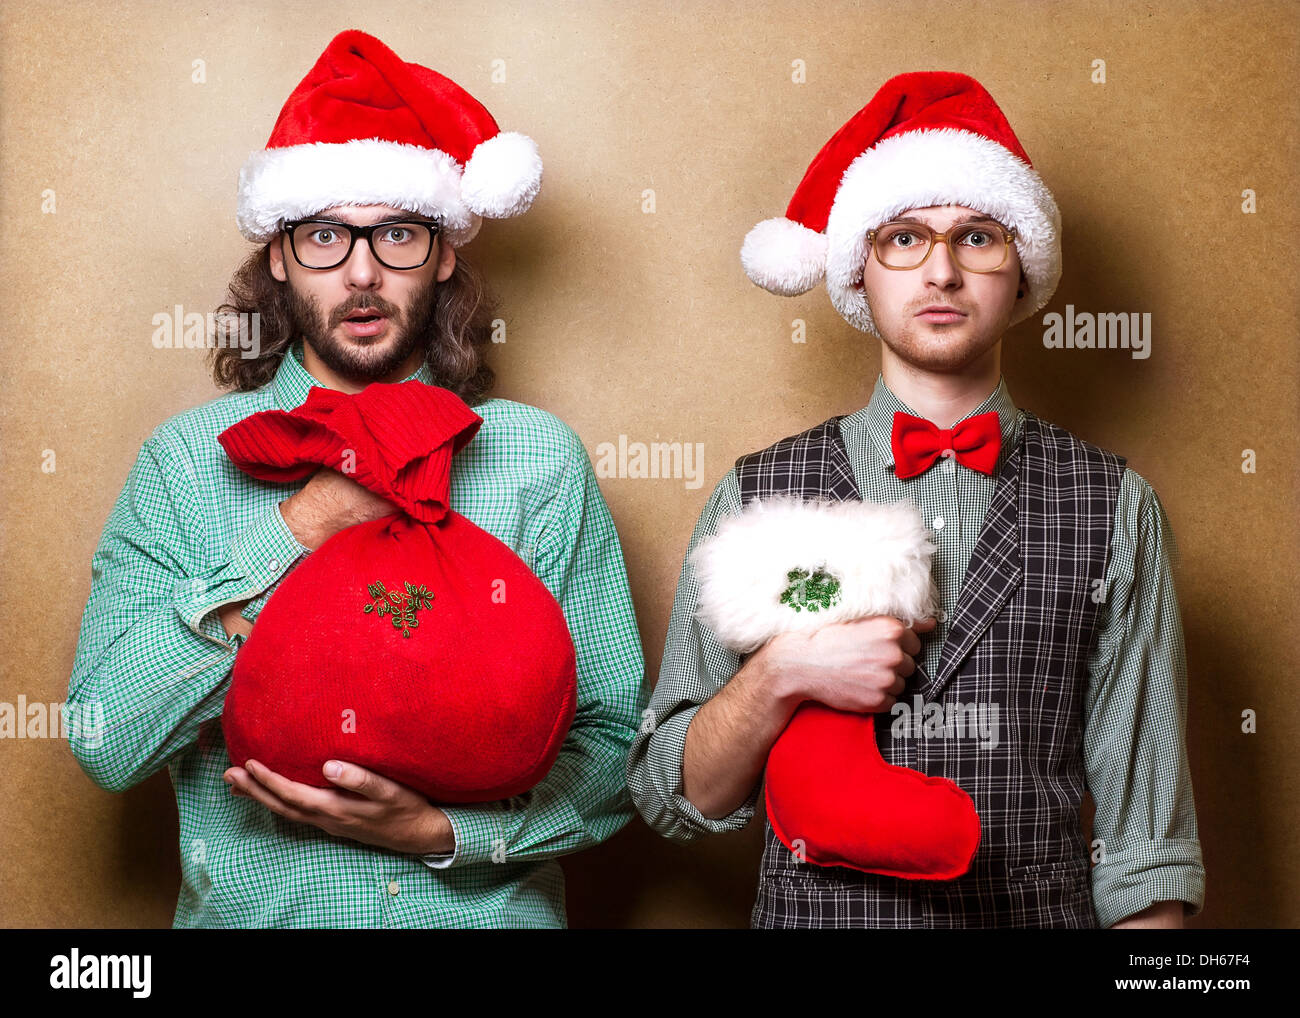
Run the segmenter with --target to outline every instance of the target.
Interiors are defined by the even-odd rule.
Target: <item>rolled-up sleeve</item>
[[[1099,925],[1107,928],[1161,900],[1183,901],[1186,915],[1197,915],[1203,907],[1205,877],[1186,747],[1187,679],[1184,638],[1175,583],[1178,549],[1162,503],[1148,483],[1132,470],[1125,470],[1119,496],[1098,639],[1090,659],[1090,683],[1085,705],[1084,755],[1089,788],[1095,802],[1094,837],[1100,851],[1092,872],[1093,897]]]
[[[747,800],[726,817],[707,819],[683,794],[682,768],[687,730],[698,709],[738,672],[739,656],[721,646],[714,634],[697,620],[698,588],[690,563],[690,554],[700,542],[715,532],[719,519],[741,512],[741,499],[734,469],[721,480],[705,506],[690,541],[676,590],[659,677],[629,754],[627,778],[633,801],[648,826],[667,838],[689,842],[707,834],[743,829],[754,814],[762,780],[756,783]]]
[[[219,642],[228,639],[218,613],[219,608],[233,601],[251,599],[241,613],[249,622],[256,622],[262,609],[283,580],[311,551],[292,534],[277,503],[261,511],[233,541],[222,561],[201,575],[194,577],[178,599],[177,609],[188,626],[197,633]]]

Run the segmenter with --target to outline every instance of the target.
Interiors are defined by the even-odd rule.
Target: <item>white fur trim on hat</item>
[[[1060,215],[1053,197],[1037,172],[999,143],[964,130],[945,128],[915,131],[887,138],[853,160],[841,181],[826,227],[827,249],[826,288],[840,315],[860,329],[878,336],[864,292],[854,285],[861,282],[867,250],[866,233],[908,209],[953,205],[966,206],[986,214],[1017,230],[1016,244],[1027,285],[1024,297],[1017,300],[1010,320],[1013,325],[1033,315],[1050,301],[1061,276]]]
[[[341,143],[313,143],[262,150],[251,154],[239,173],[237,224],[244,237],[258,243],[270,240],[278,232],[280,221],[308,217],[339,205],[388,205],[442,220],[442,236],[455,247],[469,242],[478,231],[481,219],[461,200],[461,166],[451,155],[439,150],[376,139],[359,139]]]
[[[827,245],[825,236],[783,216],[762,221],[749,231],[742,246],[741,259],[746,273],[752,281],[770,292],[783,296],[794,296],[806,292],[820,282],[825,274]]]
[[[524,213],[529,209],[541,186],[542,164],[536,143],[528,136],[515,132],[501,132],[477,146],[466,165],[461,185],[461,195],[467,206],[480,216],[491,218],[507,218]]]
[[[689,558],[699,586],[698,616],[726,646],[741,654],[753,651],[781,632],[812,629],[874,615],[890,615],[910,624],[934,614],[939,599],[931,574],[931,558],[936,548],[917,505],[908,498],[892,504],[857,501],[802,500],[794,496],[780,495],[751,501],[740,514],[723,519],[714,534],[700,543]],[[800,611],[780,599],[791,585],[790,572],[797,569],[813,574],[820,569],[839,581],[838,601],[815,612],[807,602]]]

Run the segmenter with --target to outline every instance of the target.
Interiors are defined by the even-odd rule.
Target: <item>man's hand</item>
[[[339,761],[327,761],[322,772],[340,790],[321,788],[291,781],[251,759],[242,767],[232,767],[223,774],[233,794],[253,798],[284,818],[314,825],[331,834],[403,853],[421,855],[455,850],[454,833],[444,812],[428,802],[420,793],[357,765]],[[331,766],[339,767],[339,774],[331,774]]]
[[[904,679],[915,670],[914,656],[920,651],[918,632],[930,632],[937,623],[928,617],[909,629],[897,618],[878,616],[846,623],[831,624],[811,634],[790,632],[775,637],[748,658],[734,677],[695,713],[687,730],[682,767],[682,793],[708,819],[724,818],[742,804],[761,774],[771,747],[799,705],[806,700],[817,700],[833,708],[861,713],[888,711],[905,687]]]
[[[279,504],[281,515],[297,540],[313,551],[340,530],[355,524],[381,518],[397,511],[395,506],[344,475],[329,468],[319,469],[299,492]],[[246,599],[221,606],[218,610],[218,617],[228,636],[242,635],[246,641],[254,625],[242,616],[242,610],[250,601]]]
[[[905,686],[905,679],[916,670],[915,657],[922,647],[917,633],[931,632],[937,624],[933,618],[923,619],[910,628],[900,620],[889,616],[875,616],[853,621],[828,625],[811,633],[787,632],[774,638],[754,655],[762,660],[762,669],[778,697],[791,712],[804,700],[813,700],[835,709],[854,712],[888,712]]]
[[[349,526],[381,518],[399,511],[396,507],[343,474],[330,468],[319,469],[301,490],[280,503],[281,514],[297,540],[313,551],[335,533]]]

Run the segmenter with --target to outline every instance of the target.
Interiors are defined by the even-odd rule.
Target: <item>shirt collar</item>
[[[866,433],[869,443],[883,463],[891,469],[895,466],[891,439],[895,412],[902,412],[916,416],[923,416],[902,402],[888,387],[880,374],[877,379],[872,397],[866,407],[841,420],[841,429]],[[1000,375],[997,387],[981,404],[964,416],[961,421],[990,411],[998,414],[1001,436],[1001,447],[993,476],[997,477],[1005,460],[1018,441],[1021,429],[1022,413],[1011,398],[1004,376]]]
[[[310,388],[315,387],[329,388],[324,383],[317,379],[303,366],[302,339],[297,339],[282,360],[272,381],[272,387],[275,406],[285,411],[297,408],[305,402]],[[417,379],[431,385],[435,384],[427,360],[422,361],[418,369],[403,381]]]

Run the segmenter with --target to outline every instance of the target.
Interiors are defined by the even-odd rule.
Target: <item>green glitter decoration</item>
[[[830,608],[839,602],[840,580],[833,575],[819,568],[814,573],[797,567],[786,574],[789,585],[780,597],[780,602],[792,608],[797,612],[805,610],[815,612]]]

